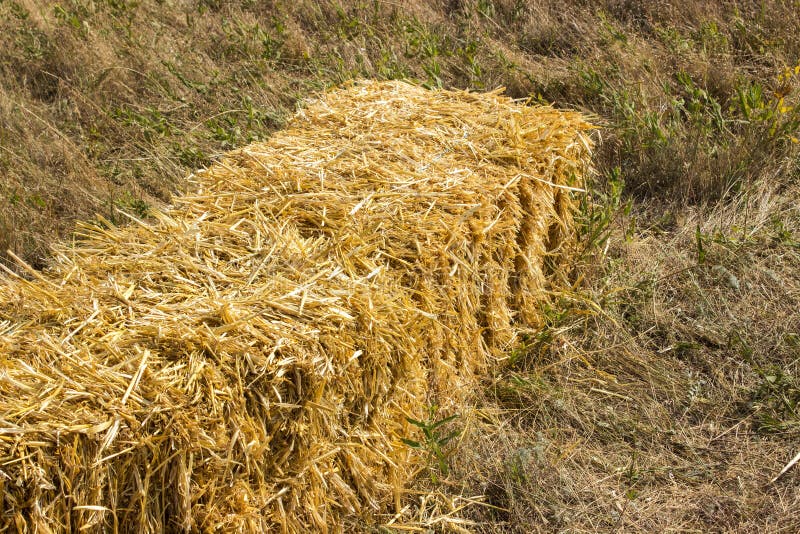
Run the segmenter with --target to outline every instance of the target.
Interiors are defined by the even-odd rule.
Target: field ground
[[[800,45],[800,3],[787,0],[693,2],[456,0],[428,2],[359,1],[73,0],[50,2],[0,0],[0,245],[36,267],[46,267],[48,242],[69,238],[75,221],[101,215],[116,222],[121,210],[141,216],[183,189],[185,176],[226,150],[263,138],[282,126],[300,98],[351,78],[410,78],[432,86],[485,90],[504,85],[508,95],[585,111],[600,125],[596,175],[578,213],[581,253],[545,312],[547,328],[531,334],[486,381],[473,410],[449,423],[457,435],[444,465],[423,469],[408,499],[402,522],[420,529],[495,532],[563,531],[800,532],[800,467],[772,480],[800,450]]]

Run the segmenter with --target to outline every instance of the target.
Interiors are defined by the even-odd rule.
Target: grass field
[[[303,96],[353,78],[409,78],[430,86],[489,90],[503,85],[511,96],[586,112],[599,126],[595,176],[578,215],[582,251],[545,314],[548,326],[510,353],[508,364],[486,378],[473,409],[445,425],[456,437],[417,479],[403,521],[421,530],[500,532],[560,531],[797,532],[800,528],[800,467],[773,480],[800,450],[800,38],[800,3],[790,0],[674,2],[560,0],[552,3],[503,0],[378,1],[64,0],[57,2],[0,0],[0,246],[40,269],[47,265],[49,242],[70,238],[75,221],[99,216],[121,222],[121,210],[141,217],[186,187],[185,176],[228,150],[265,137],[280,128]],[[432,412],[428,427],[449,415]],[[12,257],[3,253],[0,261],[13,268]]]

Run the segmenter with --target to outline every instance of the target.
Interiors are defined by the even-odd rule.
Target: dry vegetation
[[[175,198],[172,208],[150,212],[154,220],[118,227],[105,220],[81,225],[79,244],[57,248],[45,274],[27,269],[36,280],[19,279],[0,285],[0,353],[6,357],[0,388],[2,474],[12,481],[0,495],[0,529],[153,532],[187,529],[195,531],[296,532],[337,530],[345,518],[368,518],[402,504],[406,486],[429,457],[432,442],[407,438],[428,416],[429,398],[449,413],[470,404],[478,379],[503,358],[521,329],[541,326],[538,309],[547,280],[545,259],[564,262],[573,205],[565,189],[582,183],[590,162],[589,126],[578,113],[523,105],[496,93],[429,90],[400,81],[351,83],[310,102],[266,142],[250,144],[193,176],[194,193]],[[447,470],[441,436],[434,453],[442,470]]]
[[[435,414],[408,438],[435,450],[439,437],[458,434],[419,476],[401,519],[407,527],[495,532],[565,531],[797,531],[800,475],[797,468],[770,482],[800,449],[800,186],[798,179],[798,79],[800,8],[795,1],[639,2],[612,1],[540,3],[504,0],[420,2],[273,2],[70,0],[52,3],[2,0],[0,7],[0,243],[39,268],[47,264],[47,243],[58,237],[69,238],[76,219],[120,220],[119,209],[146,217],[149,207],[188,187],[183,177],[227,150],[269,136],[293,112],[296,101],[314,91],[353,78],[414,78],[433,86],[486,89],[505,85],[509,94],[594,113],[603,124],[596,181],[579,214],[583,252],[568,277],[571,290],[555,293],[544,328],[514,349],[476,393],[474,410],[448,422],[446,434],[430,430],[445,414]]]

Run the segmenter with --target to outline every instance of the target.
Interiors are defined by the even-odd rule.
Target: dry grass
[[[800,22],[797,11],[784,1],[657,4],[623,4],[611,0],[591,7],[570,1],[544,6],[524,2],[485,0],[434,3],[352,2],[259,2],[175,1],[169,9],[156,2],[70,0],[64,3],[9,0],[0,5],[3,29],[0,39],[0,111],[3,115],[0,160],[3,180],[0,198],[0,251],[10,248],[36,266],[43,266],[49,240],[67,235],[75,220],[91,218],[96,212],[114,221],[115,207],[142,208],[183,190],[183,177],[223,152],[264,138],[292,114],[295,102],[312,91],[355,78],[414,78],[431,85],[486,90],[505,85],[511,97],[535,97],[562,107],[583,106],[610,121],[598,163],[602,170],[622,166],[630,192],[697,202],[715,198],[784,164],[787,135],[774,136],[770,94],[780,88],[775,76],[786,66],[795,66],[800,51],[791,33]],[[747,103],[740,97],[760,92],[765,98]]]
[[[557,304],[542,311],[546,327],[508,354],[514,365],[488,375],[474,413],[464,412],[448,429],[464,431],[446,452],[451,475],[444,476],[436,462],[418,475],[419,505],[409,502],[398,520],[422,530],[545,531],[796,531],[797,465],[772,485],[768,482],[797,453],[798,419],[798,201],[797,81],[778,80],[779,73],[798,64],[800,10],[790,1],[616,2],[477,0],[426,2],[222,2],[203,0],[160,3],[69,0],[56,2],[0,1],[0,249],[10,248],[38,268],[47,265],[49,241],[70,235],[74,220],[101,216],[122,223],[118,208],[141,215],[186,186],[183,177],[229,150],[265,138],[292,114],[297,98],[352,78],[415,78],[429,85],[484,90],[505,85],[509,94],[594,113],[605,125],[595,162],[599,172],[579,216],[583,254],[571,275],[572,290],[552,297]]]
[[[644,231],[634,240],[615,233],[609,252],[609,267],[600,284],[584,284],[573,294],[564,294],[560,309],[568,310],[553,326],[544,343],[534,345],[515,367],[498,372],[486,383],[487,395],[481,410],[492,412],[492,419],[469,433],[467,450],[480,450],[465,462],[458,458],[453,479],[471,494],[484,494],[492,507],[472,507],[478,532],[567,531],[794,532],[800,527],[797,517],[799,474],[794,470],[771,482],[798,451],[798,327],[800,255],[795,244],[775,242],[772,218],[781,213],[798,222],[795,191],[785,196],[762,190],[756,206],[732,205],[708,215],[690,215],[666,238],[660,231]],[[748,237],[727,235],[707,244],[706,260],[700,265],[695,257],[697,225],[706,236],[736,226]]]

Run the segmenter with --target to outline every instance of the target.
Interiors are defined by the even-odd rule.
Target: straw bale
[[[571,189],[581,185],[590,151],[586,122],[576,113],[523,105],[501,95],[425,89],[402,82],[358,82],[309,100],[285,129],[266,141],[237,150],[192,177],[197,192],[177,199],[172,207],[120,228],[104,220],[80,226],[78,242],[55,250],[53,267],[24,278],[8,274],[0,284],[0,492],[3,496],[0,528],[31,532],[338,531],[346,517],[375,517],[398,504],[418,460],[399,438],[415,436],[405,417],[421,418],[432,402],[450,413],[467,400],[479,374],[500,360],[521,327],[535,327],[546,283],[544,257],[561,254],[570,234]]]

